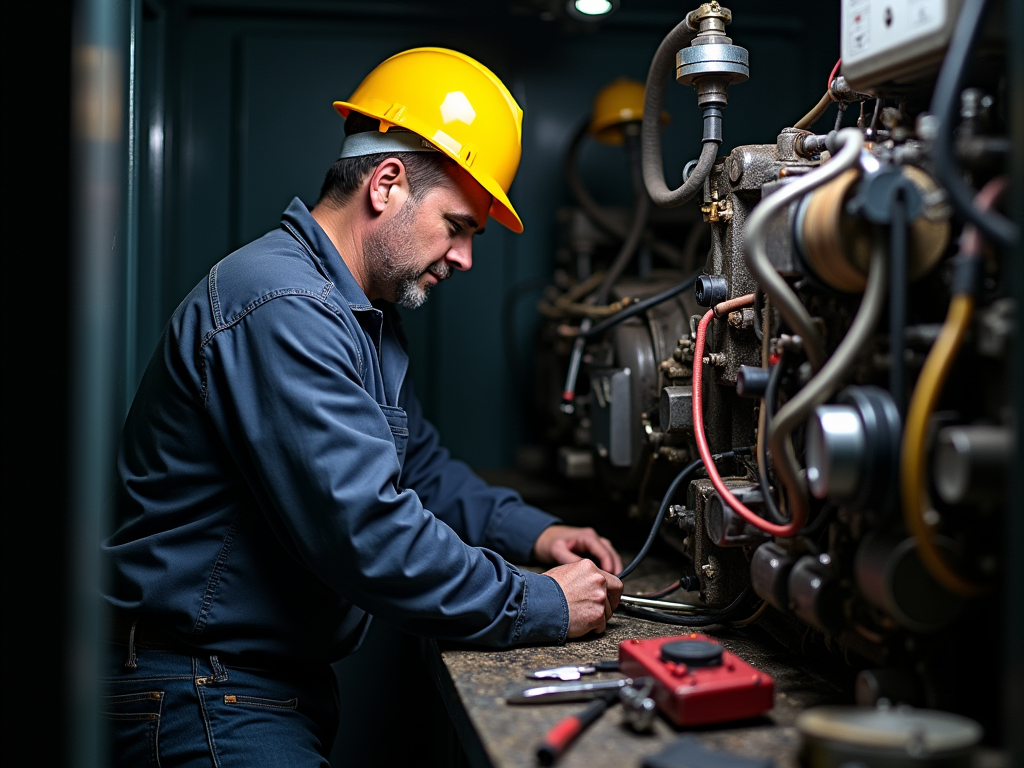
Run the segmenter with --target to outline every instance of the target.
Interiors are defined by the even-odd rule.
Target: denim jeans
[[[135,647],[134,668],[126,667],[128,645],[107,643],[102,711],[108,727],[111,765],[118,768],[194,766],[225,768],[260,766],[307,768],[326,766],[337,727],[339,709],[335,679],[328,665],[320,671],[304,671],[287,674],[238,669],[221,663],[216,657],[197,658],[163,649]]]

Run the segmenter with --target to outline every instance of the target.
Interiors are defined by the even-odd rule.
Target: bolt
[[[742,176],[744,171],[744,163],[736,158],[731,156],[727,161],[727,166],[730,180],[734,183],[738,182]]]
[[[730,326],[739,329],[746,329],[752,327],[754,323],[756,315],[752,309],[744,309],[730,312],[727,319]]]

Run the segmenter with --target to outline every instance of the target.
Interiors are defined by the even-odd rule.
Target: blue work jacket
[[[565,641],[569,611],[560,587],[550,577],[518,569],[504,559],[527,563],[538,534],[557,519],[524,503],[514,491],[489,486],[443,448],[406,378],[408,360],[395,307],[370,303],[328,237],[297,198],[285,210],[281,227],[222,259],[175,310],[148,367],[125,423],[117,457],[119,528],[102,545],[114,574],[106,597],[112,605],[156,625],[190,648],[255,665],[336,660],[356,647],[372,613],[411,633],[493,646]]]

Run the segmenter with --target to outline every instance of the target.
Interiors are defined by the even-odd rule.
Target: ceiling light
[[[575,17],[589,20],[593,20],[610,14],[618,7],[618,0],[569,0],[567,7],[570,13]]]

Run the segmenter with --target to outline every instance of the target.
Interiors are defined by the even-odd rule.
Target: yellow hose
[[[909,405],[904,433],[901,460],[901,491],[905,525],[916,540],[921,560],[928,571],[940,584],[953,593],[968,596],[976,596],[986,591],[986,587],[963,578],[951,568],[935,544],[933,531],[925,519],[925,513],[929,505],[926,483],[926,439],[930,417],[934,410],[951,366],[956,356],[973,314],[975,298],[968,294],[957,294],[952,297],[943,327],[922,368]]]

